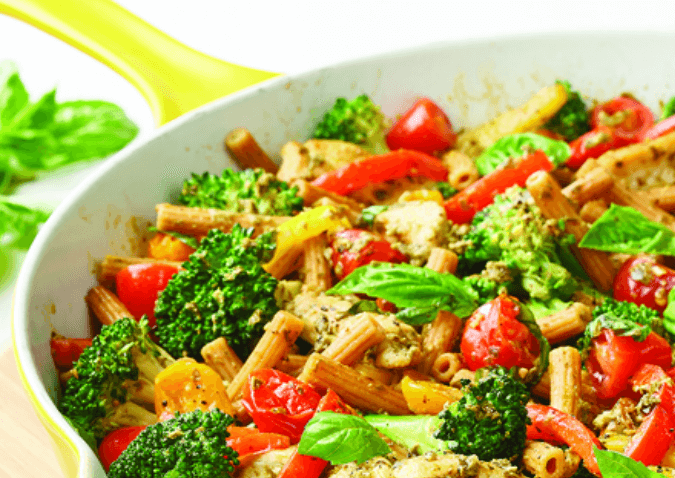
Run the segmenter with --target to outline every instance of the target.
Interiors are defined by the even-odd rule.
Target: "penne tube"
[[[587,372],[582,370],[581,377],[580,395],[582,400],[588,404],[592,405],[597,404],[597,396],[594,388],[590,381]],[[542,376],[539,382],[533,386],[531,390],[533,395],[546,400],[550,400],[551,396],[551,380],[550,367]]]
[[[565,231],[573,234],[578,243],[588,230],[588,226],[580,218],[571,202],[564,196],[558,183],[547,173],[543,171],[539,171],[532,174],[526,181],[526,186],[543,215],[549,219],[565,221]],[[606,252],[589,249],[575,247],[571,249],[597,288],[603,291],[611,290],[615,272],[614,267]]]
[[[462,328],[462,320],[454,314],[448,311],[440,310],[434,320],[428,325],[423,328],[422,335],[422,360],[417,369],[424,374],[430,374],[434,366],[436,359],[442,354],[450,350],[453,343],[458,337]]]
[[[118,272],[127,267],[134,264],[157,263],[169,265],[179,268],[182,266],[182,262],[160,260],[149,258],[127,257],[120,256],[106,255],[103,261],[101,262],[98,276],[99,282],[104,282],[113,280]]]
[[[448,183],[454,188],[458,190],[463,190],[475,181],[479,179],[480,175],[473,160],[467,155],[455,150],[451,150],[442,156],[443,163],[448,169]]]
[[[387,385],[391,384],[395,375],[389,370],[377,367],[369,362],[360,362],[353,365],[352,367],[354,370],[367,377]]]
[[[675,186],[665,186],[649,189],[646,193],[651,199],[653,205],[670,213],[675,212]]]
[[[579,212],[580,217],[587,223],[592,223],[602,216],[608,208],[607,202],[603,199],[595,199],[587,202],[582,206]]]
[[[464,364],[461,358],[461,354],[447,352],[438,355],[431,368],[431,375],[437,380],[444,383],[449,383],[457,372],[463,368]]]
[[[326,349],[322,353],[322,355],[344,365],[349,365],[361,359],[367,350],[379,344],[385,340],[386,336],[385,332],[375,319],[368,313],[362,313],[341,322],[337,335]]]
[[[607,192],[614,185],[614,180],[610,174],[603,168],[595,168],[586,175],[574,181],[563,189],[563,194],[575,203],[579,205],[584,204],[590,200],[599,198]]]
[[[475,379],[475,372],[468,369],[461,369],[455,373],[451,379],[449,385],[457,387],[461,387],[461,380],[468,380],[473,383]]]
[[[366,376],[362,375],[350,367],[339,363],[320,354],[315,353],[310,355],[303,371],[298,378],[300,380],[320,389],[332,389],[350,405],[357,408],[378,413],[389,413],[393,415],[404,415],[411,414],[402,392]]]
[[[225,140],[225,145],[227,150],[233,157],[241,169],[250,169],[260,168],[272,174],[276,174],[278,170],[278,165],[274,163],[259,145],[249,130],[245,128],[237,128],[229,133]]]
[[[218,373],[224,381],[231,382],[233,379],[242,368],[242,362],[223,337],[221,337],[203,346],[201,352],[202,357],[207,365],[208,365]]]
[[[303,255],[303,262],[302,271],[304,274],[303,291],[311,291],[322,292],[331,288],[332,284],[332,275],[331,266],[325,255],[325,251],[328,246],[325,233],[308,240],[305,244]]]
[[[457,268],[458,262],[458,257],[456,253],[447,249],[437,247],[433,247],[426,264],[426,267],[437,272],[454,274]]]
[[[551,380],[550,397],[550,406],[568,414],[577,417],[579,413],[581,397],[581,357],[579,351],[575,348],[567,346],[554,348],[550,354],[550,363],[549,367]]]
[[[549,444],[542,441],[528,441],[523,452],[523,464],[528,471],[538,478],[563,478],[566,470],[565,455],[563,449]]]
[[[592,312],[590,307],[579,302],[576,302],[568,308],[545,317],[539,318],[536,321],[544,336],[551,344],[562,342],[583,333],[588,323],[592,318]]]
[[[307,360],[307,356],[296,354],[288,354],[279,361],[275,366],[276,369],[293,376],[297,376],[302,370]]]
[[[85,300],[101,324],[105,325],[109,325],[122,318],[127,317],[134,317],[127,308],[113,292],[103,286],[99,285],[91,288],[85,297]]]
[[[205,236],[210,229],[219,229],[228,233],[236,223],[245,228],[255,228],[254,236],[273,229],[290,219],[290,217],[280,216],[270,216],[242,213],[237,213],[216,209],[208,209],[179,206],[164,203],[156,205],[157,219],[157,228],[162,231],[177,232],[197,237]]]
[[[608,194],[610,201],[625,206],[632,207],[649,219],[662,224],[675,231],[675,217],[658,207],[652,204],[648,194],[644,192],[631,190],[619,184],[615,184],[610,190]]]
[[[239,371],[230,383],[227,389],[228,395],[233,402],[239,398],[251,372],[261,369],[273,367],[287,354],[304,327],[304,322],[288,312],[282,310],[276,313],[272,320],[265,325],[265,332]]]

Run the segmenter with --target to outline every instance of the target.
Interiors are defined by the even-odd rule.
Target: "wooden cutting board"
[[[12,349],[8,348],[0,352],[0,478],[13,478],[17,477],[28,478],[63,478],[64,474],[59,465],[49,436],[39,420],[25,392],[20,379]]]

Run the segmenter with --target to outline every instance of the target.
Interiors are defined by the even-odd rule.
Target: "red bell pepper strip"
[[[554,166],[542,150],[537,150],[532,154],[525,157],[516,164],[502,169],[498,169],[478,180],[459,193],[447,200],[444,205],[447,218],[457,224],[470,223],[477,212],[489,205],[494,201],[495,196],[502,193],[510,187],[517,185],[523,187],[528,177],[533,173],[541,170],[548,171],[552,170]]]
[[[527,404],[527,411],[532,424],[527,426],[527,438],[533,440],[543,440],[567,445],[582,458],[587,469],[599,477],[600,471],[594,455],[594,447],[603,448],[597,436],[575,417],[551,407],[538,404]]]
[[[88,338],[71,338],[53,337],[50,342],[51,352],[55,365],[60,369],[72,367],[74,362],[76,362],[85,348],[92,345],[92,339]]]
[[[655,139],[666,134],[671,132],[675,130],[675,115],[663,120],[657,123],[650,128],[641,136],[640,140],[643,141],[648,140]]]
[[[251,373],[243,394],[242,403],[260,431],[283,434],[290,437],[292,443],[298,442],[306,424],[310,420],[321,400],[321,396],[310,386],[294,378],[279,371],[270,369],[262,369]]]
[[[448,172],[446,168],[438,158],[429,155],[418,151],[402,149],[383,154],[370,156],[350,163],[336,170],[324,174],[315,179],[312,184],[323,189],[342,195],[346,195],[363,188],[372,183],[378,183],[391,180],[401,179],[405,177],[426,177],[434,181],[447,181]]]
[[[318,478],[328,464],[328,461],[322,459],[317,457],[299,454],[296,450],[279,474],[277,478]],[[317,412],[326,411],[331,411],[344,414],[353,414],[354,412],[335,392],[329,389],[317,407]]]
[[[226,440],[227,444],[238,453],[239,463],[238,468],[243,468],[249,465],[257,456],[271,450],[288,448],[290,445],[290,437],[275,433],[266,433],[254,428],[231,426],[227,428],[230,435]]]

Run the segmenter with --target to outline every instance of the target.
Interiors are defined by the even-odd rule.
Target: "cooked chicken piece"
[[[394,315],[388,315],[370,314],[386,332],[386,339],[377,346],[375,363],[378,367],[385,368],[402,368],[416,366],[421,360],[421,341],[419,333],[411,326],[397,320]]]
[[[282,450],[273,450],[265,453],[256,458],[247,466],[234,473],[234,478],[276,478],[285,464],[290,458],[297,446],[293,446]]]
[[[280,151],[282,163],[277,175],[279,179],[289,182],[295,179],[301,179],[312,180],[325,173],[336,169],[353,161],[358,158],[371,155],[356,144],[338,140],[313,139],[307,141],[303,144],[293,141],[285,144]]]

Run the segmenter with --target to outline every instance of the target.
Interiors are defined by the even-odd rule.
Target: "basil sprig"
[[[603,213],[601,217],[596,220],[579,243],[579,247],[594,249],[608,252],[629,254],[646,253],[661,254],[675,256],[675,233],[664,225],[650,220],[638,211],[631,207],[621,206],[612,203],[608,210]]]
[[[373,457],[389,454],[391,450],[384,440],[379,436],[376,429],[362,418],[357,416],[326,411],[316,413],[306,426],[298,446],[298,453],[305,455],[314,456],[328,461],[334,465],[344,464],[355,461],[359,464]]]
[[[474,290],[454,275],[440,273],[427,268],[418,267],[407,264],[373,263],[358,268],[325,293],[340,295],[359,293],[389,301],[398,307],[397,318],[411,325],[419,325],[432,321],[439,310],[448,310],[460,317],[466,317],[476,309],[478,297]]]
[[[521,133],[507,136],[498,140],[478,157],[475,162],[477,169],[482,176],[489,174],[495,170],[508,159],[521,157],[536,150],[542,150],[554,165],[559,165],[565,162],[571,156],[571,150],[568,144],[564,141],[555,140],[544,136],[533,133]]]
[[[665,478],[665,475],[653,471],[643,464],[619,453],[613,451],[594,448],[594,453],[603,478]]]
[[[520,302],[520,311],[518,319],[535,337],[539,343],[540,353],[538,358],[535,362],[535,366],[529,370],[523,381],[526,383],[530,383],[534,384],[538,383],[548,367],[549,363],[549,356],[551,348],[549,342],[544,336],[539,326],[536,321],[533,312],[524,304]]]

